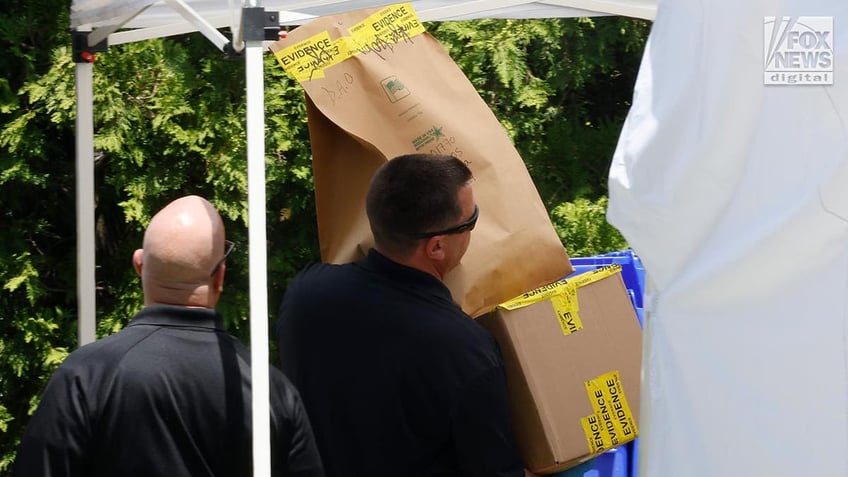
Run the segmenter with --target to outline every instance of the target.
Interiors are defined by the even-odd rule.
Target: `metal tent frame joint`
[[[244,41],[248,42],[259,41],[275,41],[279,39],[280,26],[279,19],[279,12],[275,11],[265,11],[263,7],[244,7],[242,13],[243,31]]]
[[[85,31],[72,31],[72,54],[74,63],[93,63],[96,59],[95,53],[107,51],[108,45],[108,40],[106,37],[95,45],[89,46],[89,36],[93,32]]]

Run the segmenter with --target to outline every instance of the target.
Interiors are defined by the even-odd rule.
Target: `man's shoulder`
[[[51,375],[50,388],[58,386],[64,388],[83,383],[85,389],[102,389],[120,367],[126,355],[139,340],[137,331],[124,329],[112,335],[104,337],[80,347],[69,354]]]
[[[326,291],[333,290],[338,291],[352,288],[362,281],[360,270],[356,263],[338,264],[333,264],[313,262],[305,266],[292,280],[287,287],[287,295],[295,295],[300,297],[311,296],[323,297]]]
[[[128,351],[143,338],[144,333],[140,330],[126,327],[121,330],[113,334],[100,338],[93,342],[84,345],[70,353],[63,363],[63,366],[67,367],[81,365],[90,365],[108,357],[110,361],[115,358],[119,358]]]
[[[336,264],[317,262],[311,262],[302,268],[294,277],[293,282],[304,282],[330,280],[338,278],[355,271],[355,267],[353,263],[341,264]]]

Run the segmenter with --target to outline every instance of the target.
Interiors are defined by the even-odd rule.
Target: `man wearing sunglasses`
[[[313,426],[328,477],[431,476],[525,476],[523,466],[514,445],[510,424],[502,357],[493,337],[461,310],[442,281],[460,262],[470,243],[472,231],[481,212],[474,199],[471,170],[461,161],[453,156],[414,154],[391,159],[375,173],[366,197],[366,209],[375,243],[363,261],[344,265],[310,264],[290,284],[282,301],[277,329],[282,369],[300,390]]]
[[[135,251],[131,262],[141,278],[145,305],[122,331],[80,348],[69,355],[50,380],[38,408],[29,423],[16,458],[16,477],[126,476],[192,477],[197,476],[238,477],[251,475],[251,375],[248,349],[224,330],[223,317],[214,310],[223,290],[226,260],[235,245],[225,239],[224,225],[213,205],[198,196],[185,196],[170,203],[154,216],[144,234],[143,248]],[[308,419],[296,390],[277,368],[271,368],[270,381],[273,476],[323,476],[323,472]]]

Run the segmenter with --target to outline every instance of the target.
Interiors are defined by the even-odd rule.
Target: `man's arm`
[[[88,421],[88,410],[84,391],[79,380],[65,368],[60,367],[50,380],[37,409],[28,424],[17,453],[13,470],[13,477],[73,477],[85,475],[85,461],[90,440],[90,427]]]
[[[301,401],[298,398],[295,414],[291,447],[289,454],[289,466],[292,476],[301,477],[324,477],[324,471],[311,426]]]
[[[532,473],[527,472],[515,446],[507,396],[505,373],[502,367],[494,367],[466,386],[454,411],[452,417],[456,453],[459,463],[467,475],[478,477],[533,477]]]
[[[325,473],[310,422],[299,394],[291,382],[276,369],[272,368],[275,384],[279,390],[278,395],[282,400],[271,413],[278,413],[282,419],[277,430],[279,448],[275,450],[276,463],[274,472],[274,476],[309,477],[323,477]]]

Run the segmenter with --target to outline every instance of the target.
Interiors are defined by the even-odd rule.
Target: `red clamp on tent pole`
[[[88,44],[88,36],[90,32],[84,31],[73,31],[72,34],[73,59],[75,63],[94,63],[96,60],[95,52],[105,52],[107,49],[107,40],[105,39],[96,45],[90,46]]]

